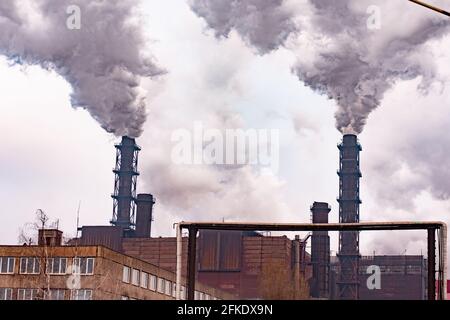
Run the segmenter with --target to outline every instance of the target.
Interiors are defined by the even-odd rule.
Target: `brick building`
[[[170,300],[175,298],[175,274],[169,271],[134,257],[125,255],[102,246],[39,246],[0,246],[0,300],[118,300],[122,299],[157,300]],[[199,283],[197,287],[196,298],[200,300],[219,299],[233,299],[233,296]],[[183,285],[181,291],[184,298],[186,290]]]

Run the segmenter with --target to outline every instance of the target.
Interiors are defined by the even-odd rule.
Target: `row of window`
[[[176,293],[176,284],[170,281],[145,272],[124,265],[123,270],[123,276],[122,281],[126,283],[163,294],[168,296],[175,297]],[[216,300],[216,298],[212,297],[206,293],[195,291],[195,300]],[[186,299],[187,292],[185,287],[181,285],[181,298]],[[131,299],[124,296],[122,299]]]
[[[63,289],[51,289],[44,294],[38,289],[17,289],[17,296],[13,298],[13,293],[14,289],[10,288],[0,288],[0,301],[5,300],[13,300],[14,298],[18,300],[42,300],[40,299],[49,300],[65,300],[67,290]],[[71,300],[92,300],[92,290],[88,289],[72,290],[69,296]]]
[[[46,273],[56,275],[64,275],[68,273],[72,273],[84,275],[94,275],[94,258],[86,257],[81,257],[73,258],[72,265],[68,265],[68,258],[64,257],[54,257],[52,258],[47,258],[46,263]],[[41,259],[37,257],[20,257],[20,263],[19,274],[41,274]],[[0,274],[14,274],[14,270],[16,258],[12,257],[0,257]]]
[[[381,265],[382,266],[379,266],[381,274],[423,274],[424,272],[423,268],[420,266],[409,265],[405,266],[399,265],[395,266],[391,266]],[[359,269],[359,273],[363,275],[368,273],[367,270],[368,266],[360,266]]]

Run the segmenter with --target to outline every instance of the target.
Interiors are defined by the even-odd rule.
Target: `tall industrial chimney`
[[[360,166],[360,152],[362,149],[359,143],[356,135],[348,134],[343,136],[342,143],[338,145],[340,152],[340,161],[338,174],[339,176],[339,223],[358,223],[360,219],[359,214],[359,206],[361,202],[359,195],[359,181],[361,177]],[[341,231],[339,234],[339,249],[338,256],[340,264],[340,273],[338,278],[339,298],[345,300],[355,300],[359,298],[359,285],[358,274],[360,254],[359,249],[359,232],[355,231]]]
[[[149,238],[151,235],[151,230],[152,218],[153,206],[155,202],[153,195],[149,194],[138,194],[136,202],[137,207],[136,222],[136,226],[135,237],[142,238]]]
[[[137,170],[138,164],[138,155],[140,148],[135,144],[135,139],[127,137],[122,137],[121,143],[116,145],[116,164],[114,170],[115,177],[114,192],[112,196],[113,200],[113,218],[111,222],[113,225],[122,227],[127,234],[134,229],[135,209],[136,193],[137,177],[139,174]]]
[[[329,298],[329,286],[330,264],[330,239],[327,231],[312,231],[311,250],[311,260],[313,271],[311,289],[311,296],[315,298]],[[320,202],[315,202],[311,208],[312,216],[312,223],[328,223],[328,215],[331,210],[328,203]]]

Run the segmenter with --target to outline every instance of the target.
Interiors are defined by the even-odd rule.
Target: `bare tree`
[[[57,220],[51,223],[50,224],[50,219],[46,213],[42,209],[38,209],[35,214],[35,221],[27,223],[21,228],[18,239],[20,244],[30,246],[33,250],[33,258],[37,258],[39,262],[39,276],[35,277],[30,277],[30,287],[38,290],[37,298],[36,296],[35,299],[40,300],[48,299],[50,295],[51,274],[48,272],[48,261],[51,256],[46,241],[40,241],[39,236],[39,230],[43,230],[58,227],[59,221]],[[40,242],[43,244],[38,246]]]
[[[287,267],[283,262],[273,259],[263,264],[261,271],[260,286],[261,298],[268,300],[300,300],[309,299],[309,289],[306,281],[303,276],[300,276],[299,283],[296,283],[294,275],[291,269]]]

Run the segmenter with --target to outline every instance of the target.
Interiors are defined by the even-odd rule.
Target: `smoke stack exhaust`
[[[153,218],[152,214],[153,210],[153,206],[155,202],[153,195],[149,194],[138,194],[136,202],[137,209],[136,220],[136,226],[135,237],[140,238],[147,238],[151,237],[151,226]]]
[[[313,282],[311,288],[311,296],[315,298],[329,298],[329,282],[330,260],[330,239],[327,231],[312,231],[311,250],[311,260],[313,268]],[[328,216],[331,209],[327,203],[323,202],[315,202],[311,208],[312,216],[312,223],[328,223]]]
[[[115,177],[114,192],[112,196],[113,200],[113,218],[111,222],[113,225],[122,227],[126,232],[134,229],[136,192],[137,178],[139,174],[137,170],[138,166],[138,154],[141,149],[137,146],[134,138],[123,136],[121,143],[116,145],[116,164],[114,170]]]
[[[340,152],[340,162],[338,174],[339,176],[339,223],[357,223],[360,221],[359,210],[360,201],[359,190],[361,174],[360,169],[360,152],[362,149],[355,134],[347,134],[343,136],[342,143],[338,145]],[[339,298],[343,300],[357,300],[359,297],[359,288],[358,273],[360,253],[359,250],[359,232],[354,231],[339,232],[339,251],[338,255],[341,268],[339,282]]]

